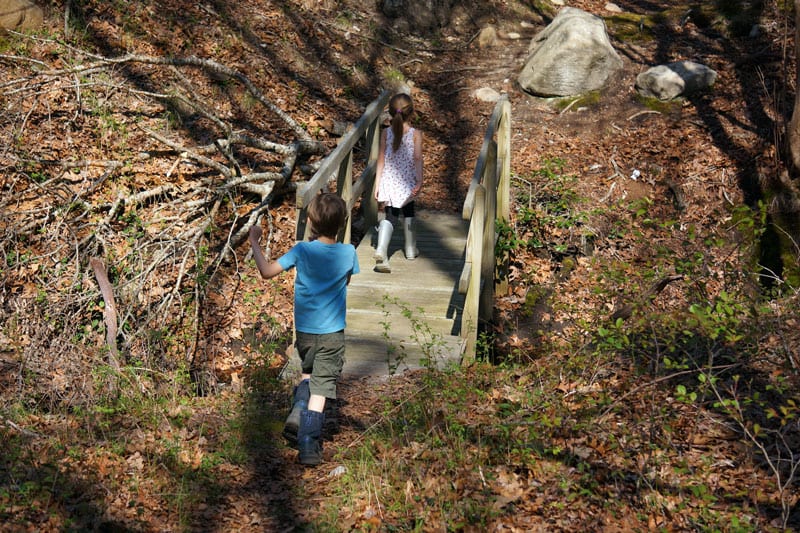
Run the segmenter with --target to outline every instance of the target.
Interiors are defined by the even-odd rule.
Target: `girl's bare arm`
[[[386,131],[385,129],[380,135],[379,146],[378,158],[376,168],[376,172],[374,190],[374,196],[377,201],[380,182],[381,180],[385,162]]]
[[[419,130],[415,130],[413,140],[414,138],[414,157],[416,173],[416,183],[412,192],[415,196],[421,189],[423,181],[423,158],[422,147],[423,143],[422,134]]]

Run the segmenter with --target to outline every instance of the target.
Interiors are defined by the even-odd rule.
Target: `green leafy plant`
[[[441,335],[434,332],[424,319],[418,317],[417,314],[424,315],[424,309],[420,308],[413,309],[399,299],[384,295],[383,300],[375,304],[382,309],[383,317],[381,324],[383,328],[382,336],[387,341],[387,361],[391,375],[396,373],[400,367],[408,364],[409,356],[407,345],[413,345],[421,351],[419,361],[422,366],[428,368],[436,368],[446,357],[447,345]],[[403,339],[395,339],[390,332],[398,327],[396,322],[398,311],[400,316],[404,318],[410,326],[410,337],[406,343]]]

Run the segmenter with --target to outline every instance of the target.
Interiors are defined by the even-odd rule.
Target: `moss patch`
[[[636,92],[636,100],[649,109],[664,114],[669,114],[677,112],[682,108],[683,102],[682,97],[667,101],[663,101],[653,97],[646,97]]]
[[[599,104],[601,96],[599,91],[594,91],[576,96],[572,96],[556,99],[554,106],[559,112],[576,111],[581,108],[591,107]]]
[[[610,35],[617,40],[625,42],[646,42],[655,39],[655,30],[665,19],[664,15],[660,13],[649,15],[644,15],[629,13],[622,13],[604,17],[605,22]]]

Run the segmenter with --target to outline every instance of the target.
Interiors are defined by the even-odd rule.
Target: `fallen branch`
[[[662,278],[652,285],[642,296],[636,304],[627,304],[614,310],[610,317],[611,321],[615,322],[619,319],[625,320],[631,316],[635,307],[649,303],[669,284],[675,281],[681,280],[685,277],[682,275],[673,275]]]
[[[612,412],[614,408],[627,398],[636,393],[642,390],[672,379],[686,375],[693,375],[708,370],[723,370],[742,366],[737,363],[728,365],[716,366],[702,370],[696,369],[686,370],[677,372],[654,379],[643,383],[629,390],[621,396],[617,398],[610,404],[603,411],[596,419],[599,423],[601,421]]]
[[[561,115],[565,114],[568,110],[572,108],[573,105],[579,101],[580,101],[580,98],[573,99],[564,109],[563,108],[559,114]]]
[[[214,160],[199,154],[147,128],[139,126],[143,131],[153,138],[168,146],[174,150],[182,154],[187,158],[212,168],[227,178],[231,177],[234,175],[229,168],[221,164]]]
[[[624,178],[624,177],[620,171],[619,167],[616,162],[614,158],[612,158],[614,157],[610,158],[610,162],[614,171],[615,172],[606,178],[607,179],[609,180],[617,177]]]
[[[3,419],[4,424],[9,427],[18,432],[26,436],[34,438],[39,438],[42,436],[37,433],[27,429],[21,427],[15,423],[7,419]]]
[[[613,181],[606,195],[600,199],[600,203],[604,203],[609,199],[616,187],[616,180],[614,183]]]
[[[104,302],[104,318],[106,329],[106,341],[108,346],[109,352],[108,360],[111,367],[118,372],[120,369],[116,339],[118,329],[117,322],[117,314],[112,285],[109,280],[105,267],[101,259],[94,257],[90,259],[90,264],[93,270],[102,294]]]

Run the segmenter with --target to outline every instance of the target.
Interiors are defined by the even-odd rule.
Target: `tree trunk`
[[[788,129],[787,133],[789,156],[791,160],[791,174],[796,176],[800,174],[800,0],[795,0],[795,55],[794,53],[796,71],[794,103],[792,117],[788,125]]]

